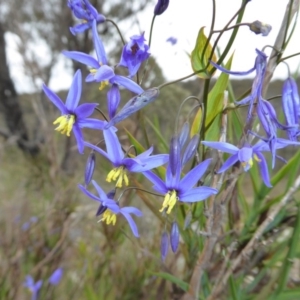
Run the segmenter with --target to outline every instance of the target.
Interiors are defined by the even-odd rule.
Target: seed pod
[[[179,144],[182,149],[185,144],[187,140],[189,133],[189,123],[187,122],[185,122],[182,127],[179,137]]]
[[[193,136],[193,137],[190,141],[185,150],[184,155],[183,153],[182,165],[185,165],[195,154],[198,147],[199,143],[200,136],[197,134]]]
[[[255,21],[249,25],[250,30],[256,34],[262,34],[262,36],[267,36],[271,30],[272,28],[272,26],[270,25],[257,20],[258,21]]]

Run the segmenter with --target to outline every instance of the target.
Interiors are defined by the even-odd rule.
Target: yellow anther
[[[112,225],[115,225],[117,217],[116,214],[115,214],[110,210],[108,209],[104,212],[103,217],[100,221],[102,221],[106,223],[108,225],[112,223]]]
[[[121,188],[124,182],[127,187],[129,183],[128,175],[127,177],[126,171],[122,165],[121,167],[115,168],[108,173],[106,180],[107,182],[116,181],[116,187]]]
[[[103,81],[100,83],[99,91],[100,89],[100,91],[103,90],[108,84],[109,86],[109,81],[107,80]]]
[[[69,137],[72,130],[73,126],[75,122],[75,116],[73,115],[62,115],[53,122],[54,126],[55,124],[59,124],[59,126],[54,130],[61,132],[62,134],[66,134]]]
[[[260,160],[256,154],[253,155],[254,159],[258,162],[261,162],[261,158]]]
[[[165,196],[164,201],[162,207],[159,211],[162,212],[167,208],[168,208],[166,213],[169,215],[175,205],[178,199],[177,194],[175,190],[172,191],[169,191]]]

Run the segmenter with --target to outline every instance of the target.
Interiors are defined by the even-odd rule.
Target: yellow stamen
[[[54,130],[61,132],[62,134],[66,134],[69,137],[72,130],[73,126],[75,122],[75,116],[73,115],[62,115],[53,122],[54,126],[55,124],[59,124],[59,126]]]
[[[253,158],[254,156],[254,158],[257,162],[261,162],[261,158],[260,160],[256,154],[254,154]]]
[[[104,213],[102,219],[99,221],[102,221],[106,223],[108,225],[112,223],[112,225],[115,225],[117,217],[116,214],[114,214],[111,210],[107,209]]]
[[[106,180],[107,182],[116,181],[116,187],[121,188],[124,182],[127,187],[129,184],[129,180],[127,175],[126,172],[125,168],[122,165],[121,167],[115,168],[108,173]]]
[[[109,81],[107,80],[103,81],[100,83],[99,91],[100,89],[100,91],[103,90],[108,84],[109,86]]]
[[[175,205],[178,199],[177,194],[175,190],[171,191],[169,191],[165,196],[164,201],[162,207],[159,211],[162,212],[167,208],[168,208],[166,213],[169,214]]]

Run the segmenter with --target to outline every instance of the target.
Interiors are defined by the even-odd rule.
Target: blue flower
[[[134,76],[137,72],[142,62],[149,58],[150,54],[149,51],[149,47],[145,42],[144,33],[140,34],[142,35],[135,35],[130,38],[131,40],[130,42],[126,44],[123,48],[121,59],[119,65],[122,66],[127,67],[129,72],[130,77]]]
[[[62,268],[59,268],[55,270],[49,278],[48,282],[52,285],[58,285],[60,282],[63,275],[63,272]]]
[[[122,214],[126,219],[135,237],[139,237],[138,229],[135,222],[130,214],[134,214],[135,216],[142,217],[142,212],[138,209],[134,207],[124,207],[120,208],[119,204],[114,200],[112,199],[111,194],[115,193],[110,193],[106,194],[98,184],[92,179],[92,184],[93,184],[99,196],[98,197],[89,192],[83,185],[79,185],[79,187],[83,193],[95,201],[100,202],[100,206],[97,212],[97,215],[103,214],[103,218],[99,221],[104,221],[108,225],[110,224],[115,225],[117,218],[117,214]]]
[[[75,75],[65,103],[65,105],[62,101],[58,96],[45,85],[43,87],[44,92],[49,99],[61,112],[61,116],[56,119],[53,124],[59,124],[56,130],[69,137],[72,130],[76,139],[79,152],[83,153],[84,146],[83,141],[83,136],[80,128],[90,128],[94,129],[103,130],[107,122],[88,118],[93,112],[98,103],[86,103],[78,106],[79,101],[81,96],[82,88],[82,79],[81,72],[82,71],[78,70]]]
[[[247,145],[241,148],[239,148],[229,143],[223,142],[217,142],[201,141],[204,145],[218,150],[226,153],[233,154],[226,161],[218,171],[217,173],[221,173],[224,172],[236,163],[240,162],[245,171],[248,171],[253,165],[254,160],[258,162],[258,164],[263,181],[267,187],[272,187],[270,180],[267,163],[264,157],[261,152],[265,151],[269,153],[270,149],[268,143],[260,141],[253,146]],[[295,143],[288,140],[278,138],[274,146],[275,149],[280,149],[285,147],[289,145],[294,145]]]
[[[295,126],[299,123],[300,113],[300,102],[298,90],[297,85],[295,81],[292,77],[290,77],[284,82],[283,86],[282,95],[282,106],[286,121],[287,126],[293,126],[287,130],[287,134],[290,140],[295,141],[297,141],[297,138],[300,134],[300,133],[299,129]]]
[[[256,75],[253,82],[252,87],[251,94],[240,101],[237,103],[240,105],[244,105],[249,104],[249,107],[247,120],[249,120],[250,116],[251,116],[252,112],[253,105],[257,99],[258,103],[262,97],[262,90],[263,80],[265,75],[267,63],[267,57],[264,52],[260,51],[261,50],[256,49],[257,56],[255,62],[254,67],[247,71],[243,72],[236,72],[227,70],[211,61],[210,63],[216,68],[228,74],[237,75],[246,75],[251,73],[256,70]]]
[[[97,24],[102,23],[106,21],[106,19],[104,15],[98,13],[95,7],[92,6],[88,0],[69,0],[68,2],[68,6],[73,12],[75,16],[79,19],[83,21],[83,23],[70,28],[71,33],[74,35],[78,34],[76,33],[81,33],[88,29],[92,27],[93,21],[95,20]]]
[[[92,25],[93,39],[95,49],[97,57],[96,59],[89,55],[81,52],[73,51],[63,51],[62,53],[68,57],[86,65],[91,66],[90,73],[86,78],[86,82],[101,82],[100,90],[106,86],[110,84],[116,84],[120,85],[133,92],[139,94],[143,92],[143,90],[138,84],[126,77],[115,74],[114,69],[109,66],[108,65],[106,54],[102,42],[97,33],[96,21],[94,20]]]
[[[153,146],[146,151],[132,158],[125,155],[122,149],[122,147],[115,132],[117,131],[112,128],[103,132],[104,137],[106,146],[106,152],[100,148],[87,142],[83,143],[87,146],[93,149],[98,152],[111,162],[114,166],[114,169],[109,172],[107,176],[106,181],[110,182],[112,181],[116,181],[116,187],[122,187],[123,181],[127,187],[129,183],[129,180],[126,171],[135,172],[142,172],[159,166],[167,162],[169,157],[167,154],[163,154],[150,156],[153,151]]]
[[[41,280],[40,280],[35,283],[33,277],[29,275],[27,275],[25,279],[25,281],[23,285],[29,289],[32,294],[32,296],[31,300],[38,300],[39,291],[42,285],[43,281]]]
[[[182,165],[180,159],[180,152],[170,149],[170,157],[169,163],[167,167],[165,181],[164,181],[151,171],[143,172],[144,176],[154,184],[153,189],[158,192],[165,195],[163,203],[160,212],[166,211],[167,214],[170,214],[177,201],[186,202],[197,202],[205,199],[214,194],[218,194],[218,190],[213,188],[204,186],[193,188],[206,171],[211,161],[211,159],[206,160],[201,163],[191,170],[181,179],[180,178],[181,173],[182,169]],[[172,142],[170,148],[172,148],[172,144],[177,144]],[[173,155],[176,157],[171,157]]]

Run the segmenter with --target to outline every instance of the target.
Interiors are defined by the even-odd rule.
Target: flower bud
[[[172,224],[171,229],[170,238],[171,248],[174,253],[177,251],[179,244],[179,237],[180,237],[178,224],[177,223],[175,220]]]
[[[154,11],[154,15],[159,15],[163,14],[168,7],[169,3],[169,0],[158,0],[158,1],[155,7]]]
[[[185,150],[184,155],[183,153],[182,165],[185,165],[195,154],[197,150],[199,143],[200,136],[197,134],[193,136],[193,137],[190,141]]]
[[[262,36],[267,36],[271,30],[272,28],[272,26],[268,24],[260,22],[261,21],[257,21],[259,20],[255,21],[249,25],[250,30],[254,32],[256,34],[262,34]]]
[[[161,245],[160,249],[161,251],[161,255],[162,261],[165,261],[168,251],[169,245],[169,240],[168,233],[165,231],[164,231],[161,238]]]
[[[121,99],[119,88],[117,84],[112,84],[112,86],[108,92],[107,95],[107,103],[109,118],[112,119],[115,115]]]
[[[87,160],[85,171],[85,184],[87,185],[91,182],[93,175],[95,167],[95,160],[96,160],[94,151],[92,151],[89,156]]]
[[[170,150],[169,163],[171,170],[173,176],[175,176],[178,165],[179,163],[180,165],[180,149],[181,149],[178,136],[173,136],[170,143]]]
[[[107,210],[107,206],[105,206],[102,204],[101,203],[96,213],[96,217],[102,214]]]

